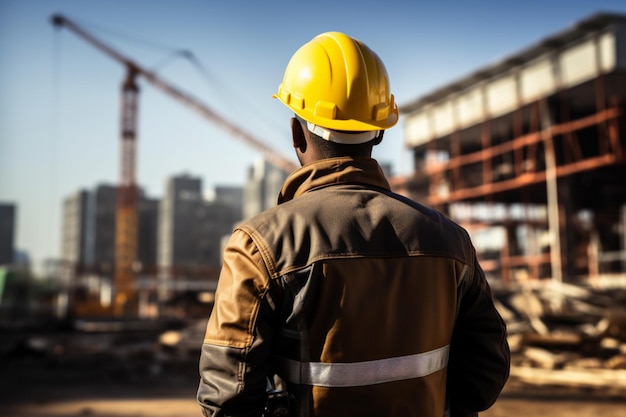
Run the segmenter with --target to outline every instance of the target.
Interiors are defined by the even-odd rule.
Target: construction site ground
[[[141,368],[128,367],[119,363],[90,363],[65,365],[49,363],[36,358],[12,359],[12,365],[2,365],[0,393],[0,417],[77,417],[81,416],[96,417],[189,417],[202,415],[194,397],[198,382],[197,365],[193,360],[187,360],[167,367]],[[497,403],[489,410],[479,415],[489,417],[532,417],[537,416],[566,417],[626,417],[626,397],[609,393],[604,390],[585,391],[553,387],[529,388],[512,383],[507,386]]]
[[[201,416],[201,410],[195,399],[198,382],[198,359],[206,325],[207,311],[202,311],[195,318],[148,320],[91,320],[79,319],[62,321],[38,319],[26,320],[19,314],[0,322],[0,417],[182,417]],[[519,288],[502,288],[494,291],[499,309],[506,320],[512,354],[511,377],[501,396],[492,408],[479,415],[486,417],[626,417],[626,288],[599,288],[550,283]]]

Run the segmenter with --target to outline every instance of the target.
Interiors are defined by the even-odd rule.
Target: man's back
[[[436,212],[391,193],[376,161],[366,158],[341,158],[317,163],[290,179],[284,188],[283,203],[241,225],[239,230],[251,240],[245,247],[254,247],[249,258],[256,258],[268,275],[262,302],[248,307],[259,312],[247,340],[257,339],[270,346],[272,366],[260,372],[276,372],[287,384],[288,390],[295,398],[295,415],[318,416],[374,415],[442,416],[445,408],[447,361],[463,282],[475,274],[473,249],[465,231]],[[220,334],[210,323],[208,333]]]

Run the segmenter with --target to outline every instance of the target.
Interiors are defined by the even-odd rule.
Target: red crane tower
[[[115,264],[114,289],[115,287],[114,314],[121,316],[132,316],[137,314],[137,292],[135,284],[136,273],[134,269],[137,256],[137,191],[135,165],[136,161],[137,121],[139,89],[135,80],[140,76],[147,80],[150,84],[191,108],[232,135],[258,151],[271,163],[289,173],[298,166],[277,152],[262,141],[225,119],[199,100],[160,79],[155,73],[144,68],[96,38],[78,25],[64,16],[56,14],[51,19],[54,26],[67,28],[99,50],[126,67],[126,77],[122,85],[121,104],[120,171],[116,213]]]

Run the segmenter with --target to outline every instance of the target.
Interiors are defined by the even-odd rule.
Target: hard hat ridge
[[[389,81],[386,69],[381,59],[364,43],[341,32],[326,32],[317,36],[297,50],[290,60],[285,71],[283,80],[274,96],[308,123],[325,129],[348,131],[376,131],[389,128],[397,123],[399,112],[393,96],[389,90]],[[355,135],[353,141],[359,140]]]

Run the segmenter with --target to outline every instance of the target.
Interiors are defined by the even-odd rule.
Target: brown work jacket
[[[197,397],[205,416],[259,416],[263,408],[269,380],[274,374],[290,394],[292,416],[371,416],[432,417],[472,415],[493,405],[508,376],[510,359],[505,326],[492,301],[491,290],[476,260],[475,250],[465,230],[437,212],[392,192],[376,160],[369,158],[333,158],[306,165],[290,175],[283,186],[277,206],[254,217],[236,227],[226,247],[213,310],[208,322],[200,360],[201,380]]]

